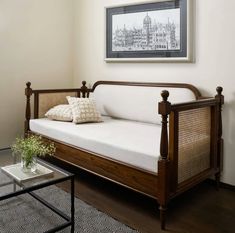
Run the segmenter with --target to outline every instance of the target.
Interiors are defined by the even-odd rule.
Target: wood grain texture
[[[169,132],[169,159],[171,162],[171,172],[170,177],[171,181],[170,182],[171,186],[170,189],[172,193],[176,192],[178,184],[178,157],[179,137],[179,112],[177,111],[173,111],[170,113]]]
[[[191,90],[194,94],[196,98],[197,99],[198,99],[202,96],[199,90],[194,86],[189,84],[183,83],[159,83],[141,82],[136,82],[118,81],[99,81],[95,83],[91,89],[91,92],[94,92],[96,88],[100,85],[116,85],[133,86],[151,87],[155,87],[176,88],[185,88]]]
[[[161,229],[165,230],[166,213],[167,205],[169,200],[171,187],[170,180],[171,167],[170,166],[172,161],[169,159],[168,148],[169,148],[168,141],[168,115],[170,114],[171,110],[171,104],[172,103],[168,102],[169,92],[165,90],[161,93],[162,99],[162,100],[159,104],[158,111],[160,112],[158,113],[162,115],[162,126],[161,124],[162,129],[161,133],[160,150],[160,158],[158,162],[158,189],[160,190],[159,195],[158,201],[160,205],[159,209],[160,213]]]
[[[222,127],[222,117],[221,112],[224,99],[222,92],[222,88],[217,88],[217,94],[215,98],[206,98],[202,97],[200,91],[192,85],[179,83],[150,83],[110,81],[99,81],[95,83],[91,89],[88,89],[84,80],[81,88],[73,89],[45,90],[33,90],[27,84],[26,93],[26,125],[25,130],[29,132],[30,108],[30,96],[34,94],[37,102],[38,95],[42,93],[53,93],[76,92],[79,97],[89,97],[90,92],[94,92],[97,86],[102,85],[118,85],[133,86],[156,87],[162,87],[187,88],[193,92],[197,100],[185,103],[171,104],[167,101],[169,94],[166,90],[162,94],[163,101],[159,103],[159,112],[162,116],[162,127],[160,159],[158,162],[158,174],[152,173],[142,169],[117,161],[108,158],[98,154],[68,145],[62,142],[55,141],[57,148],[56,157],[60,160],[76,166],[106,179],[153,198],[160,203],[160,208],[161,228],[165,229],[165,212],[167,207],[167,203],[173,198],[184,192],[211,176],[215,174],[218,184],[219,182],[223,150]],[[215,130],[211,130],[211,167],[207,170],[203,171],[180,184],[177,183],[178,169],[178,139],[179,135],[178,116],[179,111],[208,107],[211,109],[211,126]],[[169,129],[170,135],[168,143],[168,117],[170,116]],[[34,109],[35,116],[36,118],[40,109]],[[38,104],[36,103],[33,108],[39,108]],[[46,141],[49,138],[44,137]],[[214,165],[216,160],[216,168]]]
[[[170,209],[167,213],[167,221],[166,230],[170,233],[220,233],[222,232],[233,233],[235,225],[233,220],[235,217],[235,197],[234,192],[227,189],[221,188],[219,192],[215,192],[214,183],[206,181],[197,186],[174,199],[169,205]],[[159,212],[157,208],[158,206],[154,200],[125,189],[114,184],[79,171],[77,171],[76,188],[76,193],[77,197],[83,200],[103,212],[104,212],[123,223],[137,230],[142,233],[151,233],[164,232],[160,230],[160,220],[158,216]],[[63,186],[63,188],[69,190],[69,187]]]
[[[31,84],[32,83],[28,82],[27,81],[25,90],[26,102],[25,118],[25,124],[24,131],[26,134],[28,130],[29,132],[29,122],[31,117],[31,113],[30,98],[32,94]]]
[[[218,171],[219,169],[218,173],[215,174],[215,178],[217,183],[217,189],[219,188],[221,173],[222,169],[223,153],[223,144],[224,142],[222,136],[222,131],[223,127],[222,122],[222,106],[224,103],[224,96],[222,95],[223,89],[223,88],[219,86],[216,90],[217,91],[217,95],[215,97],[216,101],[217,99],[219,103],[217,110],[218,118],[218,125],[217,150],[218,151],[216,159],[217,163]]]
[[[98,154],[87,151],[80,148],[74,147],[49,138],[44,136],[44,141],[53,141],[56,146],[56,153],[55,157],[60,160],[71,164],[104,178],[136,191],[142,193],[155,199],[158,197],[157,185],[158,179],[157,174],[140,169],[133,166],[122,163],[103,156]]]

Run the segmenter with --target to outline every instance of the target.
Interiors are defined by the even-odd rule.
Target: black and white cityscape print
[[[180,50],[180,8],[175,9],[171,9],[159,10],[154,11],[123,14],[113,15],[112,18],[112,52],[127,51],[161,51]]]

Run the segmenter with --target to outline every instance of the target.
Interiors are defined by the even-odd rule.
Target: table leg
[[[74,233],[74,228],[75,222],[74,213],[75,215],[74,211],[75,213],[74,204],[74,198],[75,200],[74,195],[74,177],[75,176],[71,177],[71,233]]]

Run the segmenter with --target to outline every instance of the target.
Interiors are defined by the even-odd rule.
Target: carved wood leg
[[[170,189],[170,179],[171,169],[170,162],[171,162],[168,157],[168,116],[171,112],[171,104],[172,103],[168,102],[169,92],[164,90],[161,94],[163,101],[159,103],[159,112],[162,116],[162,130],[161,135],[160,154],[161,156],[158,162],[158,186],[159,192],[158,201],[160,205],[159,209],[160,211],[160,215],[161,229],[165,231],[166,213],[166,209],[167,203],[169,199]]]
[[[219,169],[219,173],[218,171],[215,175],[216,185],[216,189],[219,190],[220,180],[221,173],[222,169],[223,153],[223,146],[222,129],[222,106],[224,103],[224,96],[222,95],[223,89],[222,87],[217,87],[216,92],[217,90],[217,94],[215,97],[219,102],[218,119],[219,124],[218,127],[218,150],[217,165]]]
[[[166,206],[160,205],[159,209],[160,211],[160,218],[161,230],[165,230],[166,220],[166,210],[167,210]]]
[[[25,91],[26,101],[26,105],[25,120],[25,125],[24,130],[25,136],[29,130],[29,122],[31,117],[31,113],[30,98],[32,94],[31,84],[32,83],[28,82],[27,81]]]

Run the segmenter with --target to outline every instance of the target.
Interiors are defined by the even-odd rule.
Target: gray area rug
[[[64,220],[56,215],[33,198],[27,194],[14,198],[13,198],[0,202],[0,233],[39,233],[46,231],[60,223],[64,222]],[[91,206],[76,198],[75,201],[75,232],[84,233],[136,233],[136,231],[119,222]],[[62,190],[55,186],[50,186],[50,187],[37,191],[36,193],[43,197],[52,204],[53,204],[58,208],[64,211],[70,216],[70,195]],[[70,232],[70,227],[59,232],[65,233]]]

